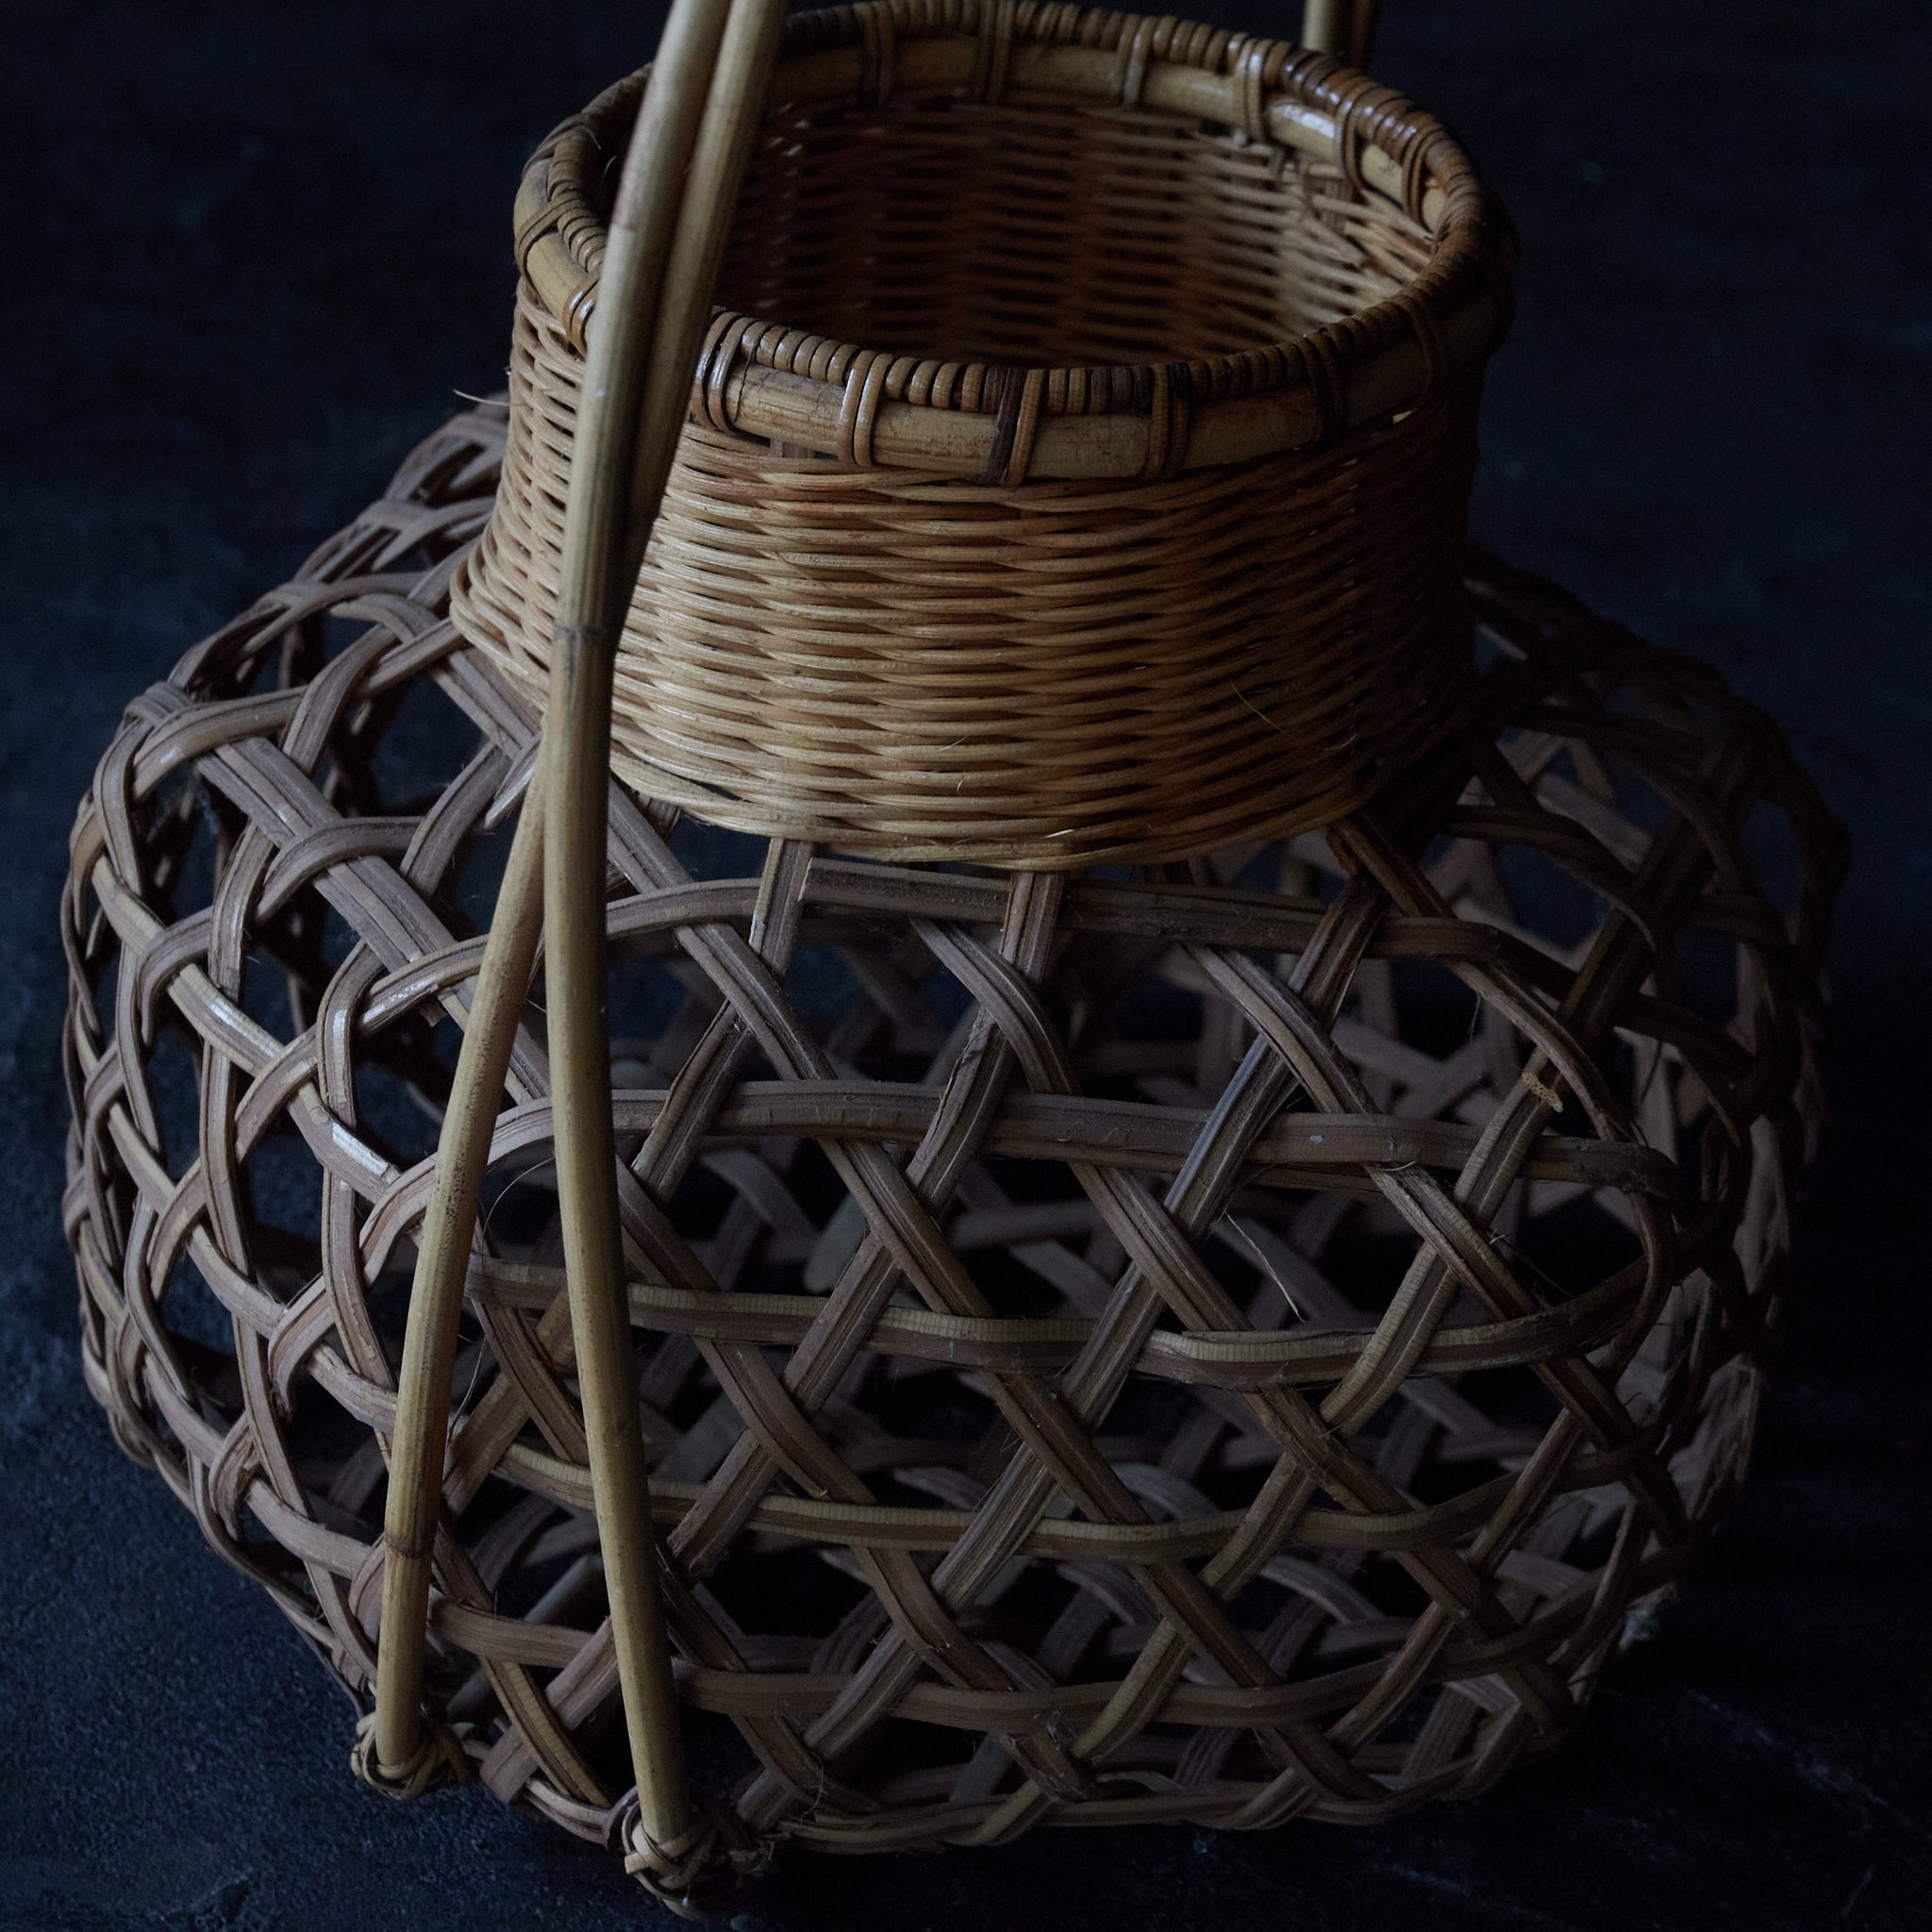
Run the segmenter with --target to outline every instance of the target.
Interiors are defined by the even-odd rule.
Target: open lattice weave
[[[784,1833],[841,1849],[1001,1839],[1040,1822],[1371,1820],[1489,1780],[1567,1732],[1636,1605],[1679,1574],[1743,1470],[1793,1189],[1816,1135],[1820,960],[1839,834],[1768,724],[1697,662],[1641,643],[1542,585],[1480,561],[1469,579],[1489,655],[1476,729],[1327,836],[1171,870],[1067,876],[887,867],[717,834],[613,788],[608,912],[630,1301],[689,1751],[726,1835],[749,1857]],[[506,832],[531,766],[529,711],[444,616],[450,571],[486,515],[501,434],[479,413],[425,443],[380,503],[131,706],[79,816],[65,918],[73,977],[71,1233],[79,1266],[87,1374],[126,1449],[162,1473],[224,1557],[258,1580],[355,1693],[369,1690],[382,1558],[383,1445],[434,1124]],[[541,1024],[517,1052],[468,1293],[432,1612],[433,1711],[457,1765],[581,1834],[601,1836],[628,1782],[553,1232]]]
[[[1193,854],[1263,828],[1305,830],[1361,803],[1383,771],[1451,731],[1467,712],[1473,671],[1460,572],[1482,362],[1507,323],[1513,254],[1505,220],[1441,125],[1392,92],[1308,51],[1180,21],[1007,0],[885,0],[793,18],[741,202],[686,428],[617,658],[612,745],[619,775],[716,824],[894,858],[968,858],[1046,868]],[[458,625],[541,702],[546,679],[588,318],[596,299],[612,180],[643,90],[632,75],[564,125],[536,153],[516,203],[517,294],[505,480],[489,530],[454,586]]]

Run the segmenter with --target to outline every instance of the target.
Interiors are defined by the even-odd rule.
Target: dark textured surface
[[[1924,441],[1932,338],[1925,116],[1932,21],[1918,0],[1837,7],[1390,1],[1381,69],[1458,126],[1516,213],[1525,240],[1523,315],[1491,386],[1478,534],[1656,638],[1702,651],[1784,723],[1858,841],[1836,950],[1835,1141],[1800,1251],[1782,1382],[1765,1421],[1756,1477],[1691,1587],[1609,1685],[1572,1751],[1484,1800],[1365,1835],[1307,1825],[1259,1839],[1050,1834],[999,1852],[853,1863],[799,1857],[736,1907],[736,1927],[1274,1926],[1889,1928],[1924,1924],[1932,1883],[1932,1705],[1924,1661],[1928,1542],[1923,1097],[1932,1087],[1924,992],[1932,908]],[[72,808],[124,702],[352,511],[464,390],[498,382],[508,315],[508,203],[526,147],[650,43],[648,9],[605,4],[76,6],[9,0],[0,90],[10,212],[0,318],[0,562],[6,863],[0,870],[0,1684],[9,1726],[0,1782],[0,1925],[90,1932],[637,1925],[657,1915],[605,1857],[468,1792],[396,1807],[349,1779],[350,1714],[271,1607],[223,1568],[158,1482],[122,1458],[80,1386],[61,1237],[56,902]],[[1219,18],[1283,32],[1290,15],[1229,2]]]

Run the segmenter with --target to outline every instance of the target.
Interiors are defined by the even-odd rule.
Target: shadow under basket
[[[1482,364],[1507,323],[1513,253],[1507,223],[1436,122],[1328,58],[1193,25],[1076,9],[900,1],[793,18],[741,198],[686,429],[617,658],[612,762],[637,789],[731,828],[897,858],[956,858],[1041,868],[1198,854],[1234,838],[1310,829],[1360,804],[1379,780],[1467,717],[1474,675],[1460,573]],[[618,84],[541,147],[521,186],[509,446],[490,530],[457,579],[453,609],[465,634],[542,703],[587,325],[596,302],[609,195],[646,78]]]
[[[720,1844],[753,1865],[782,1839],[847,1851],[999,1840],[1040,1824],[1374,1822],[1424,1799],[1473,1792],[1571,1730],[1607,1660],[1694,1555],[1745,1466],[1795,1191],[1819,1132],[1820,969],[1840,836],[1771,726],[1696,660],[1643,644],[1537,581],[1478,558],[1465,577],[1483,653],[1468,726],[1320,837],[1247,841],[1185,867],[1001,875],[775,850],[613,785],[607,917],[634,1378],[648,1444],[685,1750]],[[493,489],[501,422],[472,415],[425,443],[370,512],[130,707],[77,822],[63,923],[72,972],[69,1231],[78,1261],[86,1376],[125,1446],[167,1479],[222,1556],[259,1582],[359,1701],[371,1690],[384,1557],[385,1445],[439,1112],[537,722],[525,692],[445,619]],[[463,1305],[425,1693],[450,1766],[582,1835],[605,1838],[629,1782],[557,1235],[542,1012],[525,1011]],[[737,1023],[747,1056],[694,1117],[718,1030]],[[753,915],[795,938],[755,954]]]

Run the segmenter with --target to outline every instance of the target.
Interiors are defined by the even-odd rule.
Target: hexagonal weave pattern
[[[1817,1137],[1820,960],[1841,839],[1773,729],[1698,662],[1642,644],[1546,586],[1478,558],[1469,575],[1486,661],[1478,724],[1325,834],[1179,866],[1056,875],[878,865],[714,831],[613,787],[608,909],[617,1120],[637,1368],[693,1777],[744,1857],[788,1834],[843,1849],[1003,1839],[1039,1823],[1374,1821],[1425,1797],[1472,1791],[1567,1732],[1639,1606],[1679,1575],[1744,1469],[1793,1193]],[[394,1375],[439,1110],[534,736],[529,708],[447,621],[449,575],[489,512],[501,418],[479,410],[423,444],[378,504],[130,707],[78,817],[64,919],[72,976],[70,1192],[88,1377],[125,1447],[168,1480],[221,1555],[258,1581],[358,1698],[372,1683]],[[494,1792],[601,1837],[628,1783],[555,1229],[540,982],[512,1066],[467,1290],[428,1660],[436,1716]]]

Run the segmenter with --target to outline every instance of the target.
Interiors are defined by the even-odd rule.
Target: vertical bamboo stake
[[[674,237],[667,223],[679,175],[669,139],[644,149],[641,122],[610,225],[573,458],[543,749],[548,824],[544,858],[548,1005],[557,1167],[570,1305],[612,1634],[637,1785],[641,1866],[675,1886],[692,1839],[635,1386],[615,1189],[604,959],[610,697],[615,650],[687,406],[720,258],[783,24],[783,0],[737,0],[728,12]],[[721,0],[680,0],[710,26],[723,13]],[[666,106],[665,120],[697,110],[695,90]]]
[[[463,1291],[489,1152],[516,1030],[532,974],[541,916],[542,796],[534,777],[524,801],[479,971],[450,1100],[439,1136],[434,1190],[419,1241],[391,1447],[375,1720],[374,1781],[394,1789],[414,1789],[423,1781],[422,1682],[432,1554],[439,1517],[453,1372]]]

